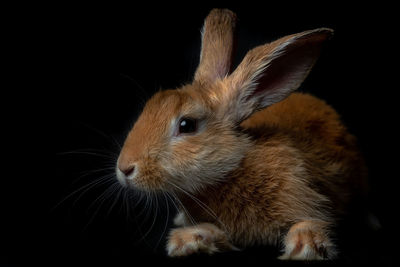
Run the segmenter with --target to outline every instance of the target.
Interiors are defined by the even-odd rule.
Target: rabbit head
[[[252,140],[240,129],[240,124],[255,112],[282,100],[298,87],[308,74],[318,56],[322,43],[332,34],[332,30],[325,28],[316,29],[284,37],[274,42],[257,47],[249,51],[237,68],[231,73],[236,15],[230,11],[213,9],[206,19],[202,33],[202,45],[199,65],[194,76],[193,82],[178,89],[161,91],[155,94],[146,104],[140,116],[127,137],[119,157],[116,170],[118,179],[122,184],[148,191],[176,191],[177,188],[191,192],[195,192],[226,179],[228,173],[240,167],[240,162],[252,148]]]

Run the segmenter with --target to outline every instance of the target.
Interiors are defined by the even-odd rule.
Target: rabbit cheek
[[[216,183],[220,182],[225,179],[225,174],[237,167],[243,156],[243,152],[248,145],[248,140],[242,138],[239,143],[236,136],[223,130],[217,131],[208,130],[195,136],[187,136],[171,144],[169,154],[164,157],[165,161],[162,165],[165,166],[165,170],[169,173],[170,178],[169,183],[173,183],[183,189],[192,193],[196,193],[208,186],[212,186]]]
[[[172,145],[171,149],[168,154],[164,158],[164,160],[162,164],[164,168],[168,173],[170,178],[168,182],[172,187],[182,187],[186,190],[193,191],[199,186],[199,169],[200,171],[203,165],[201,160],[202,150],[204,146],[200,143],[193,141],[192,142],[180,140]]]

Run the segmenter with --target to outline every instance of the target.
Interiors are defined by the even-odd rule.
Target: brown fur
[[[319,218],[330,222],[334,213],[342,213],[348,204],[350,194],[357,189],[361,195],[364,191],[362,182],[366,174],[362,159],[355,145],[355,140],[342,125],[336,112],[322,101],[309,95],[296,93],[285,100],[257,113],[241,124],[247,133],[255,137],[253,148],[241,163],[240,167],[230,174],[227,182],[209,189],[203,197],[200,193],[197,197],[214,211],[224,226],[214,219],[187,196],[184,203],[190,207],[191,216],[197,221],[202,221],[204,217],[222,227],[226,227],[233,233],[231,237],[235,244],[246,245],[250,244],[278,242],[281,234],[286,231],[290,225],[305,218]],[[312,126],[321,120],[325,123],[317,132]],[[336,142],[345,139],[346,143]]]
[[[296,89],[309,72],[319,53],[322,43],[332,32],[328,29],[319,29],[288,36],[250,51],[235,71],[229,75],[236,15],[226,10],[213,10],[206,19],[201,61],[193,83],[176,90],[161,91],[150,99],[126,140],[118,161],[119,170],[123,170],[134,164],[139,173],[127,184],[148,191],[164,191],[173,193],[182,205],[183,227],[173,231],[167,244],[170,256],[185,255],[200,251],[211,252],[256,244],[278,244],[283,240],[285,252],[281,259],[319,259],[333,256],[335,252],[331,242],[329,228],[338,216],[344,213],[351,200],[364,194],[366,189],[366,168],[357,147],[355,138],[347,132],[335,110],[321,100],[307,94],[297,93],[289,94]],[[190,117],[199,120],[199,130],[194,134],[180,135],[175,131],[180,117]],[[194,234],[198,230],[207,235],[218,235],[208,240],[220,240],[209,243],[209,249],[205,248],[205,243],[191,242],[197,238]]]
[[[202,32],[202,46],[200,63],[195,75],[195,80],[199,81],[204,84],[211,82],[218,78],[222,78],[230,71],[232,63],[234,50],[234,36],[236,25],[236,15],[232,12],[228,10],[223,10],[215,9],[210,12],[210,17],[216,18],[212,20],[206,20]],[[219,48],[223,46],[223,51]]]

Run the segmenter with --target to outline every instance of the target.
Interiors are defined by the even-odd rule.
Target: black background
[[[165,240],[162,234],[166,223],[171,223],[173,206],[160,197],[158,210],[154,201],[151,207],[136,197],[131,199],[128,207],[122,198],[107,190],[114,179],[86,190],[84,186],[104,175],[112,173],[111,169],[99,170],[113,165],[124,138],[140,112],[144,102],[158,89],[175,88],[190,81],[198,63],[200,46],[200,28],[211,7],[144,7],[74,6],[45,6],[40,13],[26,11],[31,15],[20,14],[6,25],[22,23],[14,30],[10,30],[9,71],[13,84],[9,86],[11,95],[3,98],[4,106],[11,100],[11,108],[3,108],[5,133],[16,139],[4,139],[4,147],[11,147],[10,160],[5,167],[1,190],[2,220],[1,241],[5,248],[1,252],[0,264],[4,262],[12,266],[42,264],[54,266],[69,265],[90,265],[129,266],[154,263],[163,264],[225,263],[280,265],[289,264],[274,260],[278,252],[272,248],[252,248],[239,253],[227,253],[214,256],[194,256],[187,259],[173,260],[166,258],[164,250]],[[285,3],[281,5],[230,7],[239,17],[236,65],[250,48],[289,34],[319,27],[329,27],[335,30],[334,38],[326,45],[318,62],[300,89],[322,98],[338,110],[350,131],[357,136],[370,170],[371,193],[368,207],[380,220],[382,228],[376,231],[369,230],[356,220],[342,242],[344,253],[338,262],[326,262],[317,264],[362,264],[383,265],[393,264],[397,245],[395,241],[397,208],[395,183],[397,179],[397,84],[393,81],[397,74],[395,17],[392,13],[393,8],[382,3],[378,6],[338,4],[332,5],[295,6]]]

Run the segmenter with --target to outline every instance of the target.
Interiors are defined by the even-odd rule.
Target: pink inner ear
[[[298,88],[306,76],[313,65],[320,51],[320,44],[316,44],[307,42],[303,43],[290,45],[284,49],[287,49],[282,55],[272,60],[269,64],[256,80],[257,86],[249,98],[256,97],[261,97],[262,101],[261,105],[265,107],[282,100],[294,90]]]

